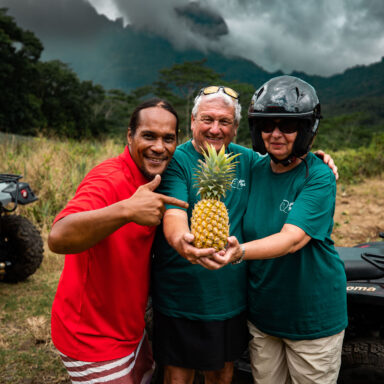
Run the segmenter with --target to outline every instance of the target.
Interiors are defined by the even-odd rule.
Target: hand
[[[228,241],[227,246],[225,251],[220,251],[213,254],[210,258],[204,257],[198,259],[197,263],[206,268],[212,270],[220,269],[228,264],[233,262],[239,259],[242,254],[242,250],[240,244],[235,236],[230,236],[232,237],[228,237]]]
[[[323,160],[324,163],[328,165],[334,174],[336,179],[337,181],[339,177],[338,171],[338,167],[335,164],[331,156],[323,151],[322,150],[318,150],[313,153],[316,155],[316,156]]]
[[[154,179],[148,183],[139,187],[133,195],[128,199],[124,201],[128,204],[129,211],[128,216],[130,221],[134,222],[140,225],[149,225],[147,226],[159,225],[165,211],[165,204],[175,205],[184,208],[188,208],[188,203],[185,202],[178,199],[154,192],[154,191],[159,185],[161,181],[160,175],[156,175]]]
[[[207,258],[211,257],[216,252],[214,248],[197,248],[193,245],[194,237],[193,233],[186,232],[179,238],[174,247],[179,254],[193,264],[200,264],[199,262],[200,258]]]

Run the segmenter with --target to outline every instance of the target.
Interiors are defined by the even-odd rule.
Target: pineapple
[[[191,231],[194,236],[194,245],[198,248],[208,248],[213,247],[218,251],[224,249],[229,235],[229,224],[228,213],[225,204],[220,199],[225,196],[226,191],[230,189],[235,170],[236,162],[231,161],[240,154],[230,155],[225,153],[224,145],[218,153],[214,147],[207,145],[207,151],[201,149],[206,162],[199,160],[199,164],[194,177],[197,181],[195,185],[199,187],[198,193],[202,198],[195,206],[192,213],[191,224]]]

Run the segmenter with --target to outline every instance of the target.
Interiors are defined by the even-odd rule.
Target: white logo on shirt
[[[280,211],[284,212],[284,213],[288,214],[292,208],[292,207],[294,203],[294,202],[291,203],[287,200],[283,200],[281,204],[280,205]]]
[[[231,187],[234,189],[241,189],[245,187],[246,185],[246,184],[245,180],[236,178],[232,180]]]

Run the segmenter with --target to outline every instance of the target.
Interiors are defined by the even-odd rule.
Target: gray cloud
[[[237,56],[248,58],[269,71],[282,70],[288,73],[294,70],[303,71],[309,74],[329,75],[340,72],[349,67],[379,61],[384,53],[384,8],[381,0],[290,0],[200,0],[198,3],[211,24],[204,25],[198,24],[191,13],[177,11],[190,5],[190,0],[0,0],[0,6],[10,6],[12,15],[18,13],[18,19],[24,18],[23,25],[35,30],[33,26],[38,24],[38,31],[50,34],[70,33],[84,36],[93,35],[102,29],[104,19],[86,16],[93,10],[87,3],[94,5],[98,12],[108,14],[111,19],[119,15],[134,28],[164,37],[180,50],[192,48],[199,49],[204,52],[215,51],[231,56]],[[214,29],[213,35],[209,33],[210,28]]]
[[[381,0],[308,0],[304,2],[299,0],[200,0],[200,5],[209,8],[223,18],[229,32],[214,40],[200,34],[175,13],[175,7],[188,4],[189,0],[164,0],[160,2],[156,0],[109,0],[116,5],[123,16],[137,28],[158,34],[168,39],[178,48],[198,48],[204,51],[210,50],[222,52],[229,56],[236,55],[250,59],[270,71],[281,70],[288,72],[295,70],[304,71],[310,74],[330,75],[342,71],[351,66],[379,61],[384,52],[384,8]]]
[[[0,7],[9,9],[9,14],[15,17],[20,25],[24,28],[35,32],[38,37],[43,38],[54,38],[60,36],[64,36],[76,38],[89,37],[93,36],[103,29],[106,23],[106,19],[98,17],[94,17],[97,13],[89,4],[86,0],[5,0],[0,0]],[[51,3],[55,2],[54,7]]]
[[[196,48],[205,51],[213,48],[215,41],[210,33],[206,32],[204,27],[200,29],[193,17],[199,7],[200,9],[200,15],[209,16],[210,20],[214,24],[212,27],[217,29],[217,33],[214,33],[214,36],[226,33],[226,28],[225,23],[218,12],[212,11],[207,3],[195,2],[191,5],[189,0],[164,0],[160,1],[152,0],[111,0],[114,5],[121,13],[126,23],[130,24],[135,28],[153,33],[161,36],[171,41],[176,48],[181,49]],[[95,0],[87,0],[91,3]]]
[[[373,0],[369,2],[362,0],[328,0],[318,1],[310,0],[303,2],[298,0],[240,1],[211,0],[210,3],[221,7],[221,13],[228,25],[230,33],[223,40],[223,46],[227,53],[231,52],[250,59],[269,70],[276,70],[281,69],[287,72],[294,70],[304,71],[310,74],[330,75],[342,71],[346,68],[359,64],[366,64],[379,61],[384,52],[384,13],[381,0]]]

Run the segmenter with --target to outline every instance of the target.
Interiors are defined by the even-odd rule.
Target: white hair
[[[202,94],[200,94],[196,97],[194,101],[194,105],[192,109],[192,115],[196,118],[199,106],[201,102],[203,97],[208,100],[212,99],[221,98],[227,105],[235,107],[234,108],[234,119],[235,124],[239,125],[241,117],[241,104],[240,104],[238,99],[235,99],[223,92],[223,89],[219,89],[219,91],[215,93],[206,95]]]

